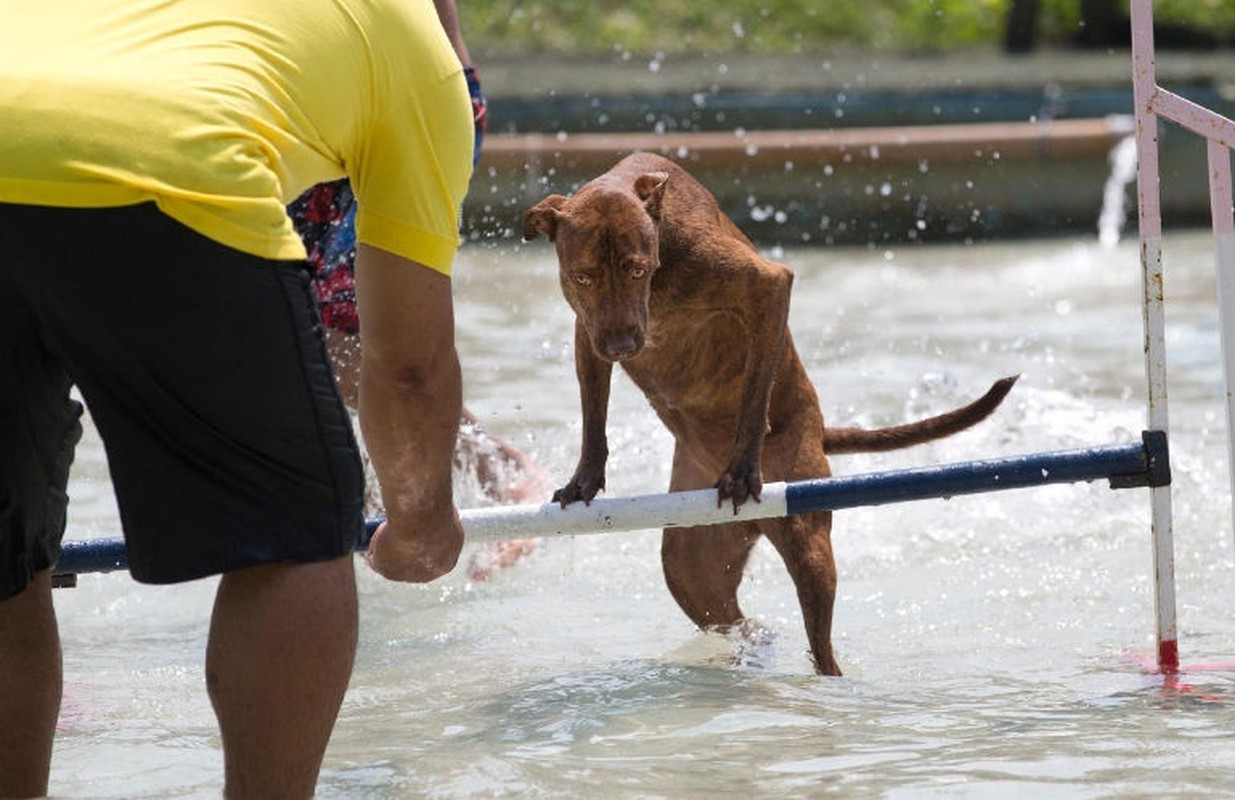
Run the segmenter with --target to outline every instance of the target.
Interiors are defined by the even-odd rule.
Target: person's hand
[[[482,90],[478,73],[474,66],[469,65],[464,68],[464,72],[472,104],[473,112],[475,137],[474,142],[473,167],[479,162],[482,147],[482,143],[487,127],[488,118],[487,113],[487,102]]]
[[[457,510],[452,507],[449,522],[437,527],[417,527],[395,526],[389,521],[381,523],[371,539],[366,557],[371,567],[382,576],[393,581],[420,583],[429,582],[451,571],[457,563],[464,542],[464,533]]]

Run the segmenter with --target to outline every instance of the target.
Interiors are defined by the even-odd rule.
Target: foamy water
[[[470,583],[463,568],[426,587],[387,584],[361,565],[362,629],[357,667],[321,776],[320,795],[327,798],[852,796],[857,797],[1226,796],[1234,784],[1234,672],[1194,673],[1176,687],[1143,672],[1135,659],[1154,652],[1148,492],[1090,483],[839,512],[833,529],[840,577],[834,636],[844,679],[813,675],[793,589],[771,547],[758,547],[740,598],[766,631],[748,640],[701,634],[678,612],[661,579],[656,531],[546,541],[521,563],[485,584]],[[832,459],[835,472],[846,473],[1138,440],[1145,418],[1136,243],[1062,240],[1012,245],[851,250],[800,249],[777,254],[798,272],[791,316],[795,337],[832,423],[888,424],[972,400],[997,376],[1023,374],[1004,407],[980,429],[900,453]],[[220,791],[221,753],[200,670],[214,581],[146,588],[116,574],[83,576],[78,588],[56,593],[64,640],[67,689],[51,787],[56,796],[215,797]],[[1206,235],[1178,234],[1165,240],[1180,642],[1183,663],[1235,661],[1235,586],[1212,260]],[[457,269],[459,335],[468,402],[483,422],[534,456],[559,485],[569,477],[578,453],[579,415],[571,351],[572,320],[558,293],[551,249],[467,246]],[[616,382],[610,417],[609,492],[614,495],[664,491],[672,443],[625,378]],[[97,438],[87,434],[72,483],[71,538],[114,535],[119,529]],[[470,482],[462,483],[460,505],[482,503]]]

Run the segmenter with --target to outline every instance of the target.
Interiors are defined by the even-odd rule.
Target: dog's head
[[[609,361],[621,361],[638,355],[646,341],[649,301],[653,277],[660,265],[658,228],[668,172],[651,172],[638,176],[631,187],[598,179],[570,198],[551,194],[527,212],[524,223],[524,239],[529,241],[542,234],[555,244],[559,261],[562,294],[583,324],[595,355]]]

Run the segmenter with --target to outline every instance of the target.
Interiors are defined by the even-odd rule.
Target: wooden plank
[[[1118,141],[1133,132],[1129,118],[1111,117],[1040,122],[1007,122],[839,129],[681,132],[663,133],[493,134],[486,136],[480,168],[502,171],[529,169],[540,173],[548,169],[603,171],[623,156],[636,151],[656,152],[699,168],[732,168],[783,169],[787,161],[803,166],[860,162],[917,163],[986,162],[997,159],[1036,159],[1104,156]]]

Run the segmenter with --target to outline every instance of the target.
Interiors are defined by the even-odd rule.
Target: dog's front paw
[[[714,487],[718,490],[717,507],[723,505],[726,500],[732,500],[735,515],[740,506],[750,499],[760,503],[762,487],[762,482],[758,470],[753,472],[730,469],[720,476]]]
[[[560,504],[563,509],[569,504],[581,500],[587,505],[604,487],[606,483],[602,474],[599,478],[590,480],[579,476],[574,477],[567,485],[555,491],[552,497],[552,501]]]

